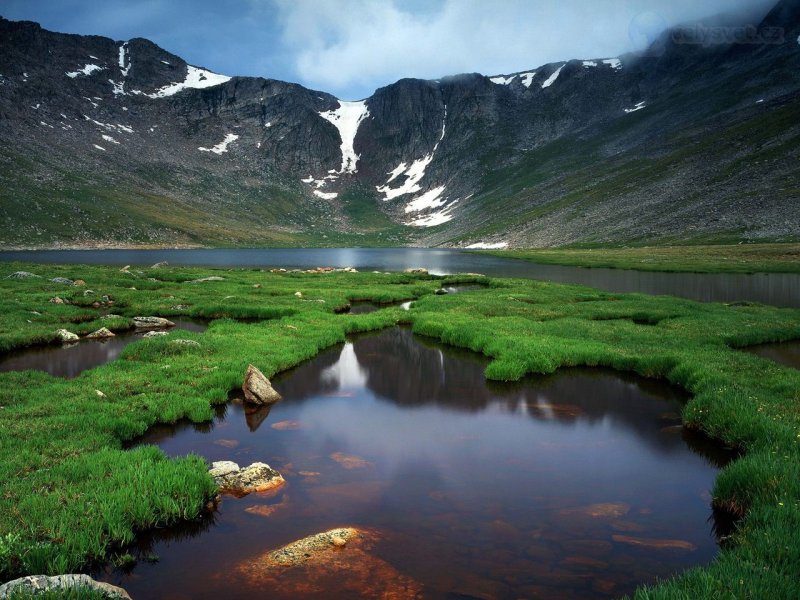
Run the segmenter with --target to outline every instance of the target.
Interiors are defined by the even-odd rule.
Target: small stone
[[[103,327],[85,336],[88,339],[103,339],[113,337],[115,337],[115,334],[105,327]]]
[[[8,279],[16,279],[37,278],[41,278],[41,276],[25,271],[18,271],[11,274],[6,277]]]
[[[170,264],[166,261],[162,261],[154,264],[149,268],[153,269],[157,269],[166,267]]]
[[[61,342],[68,343],[73,343],[79,341],[79,336],[65,329],[59,329],[56,331],[56,335]]]
[[[254,283],[253,288],[260,289],[262,287],[261,284],[255,284]]]
[[[333,535],[331,539],[331,542],[334,547],[343,547],[347,544],[347,540],[344,538],[337,535]]]
[[[172,344],[190,347],[200,347],[200,343],[194,340],[184,339],[176,339],[171,341]]]
[[[164,331],[160,331],[152,330],[154,331],[149,331],[143,335],[143,338],[151,338],[164,336],[168,335],[168,332]]]
[[[61,305],[65,304],[65,301],[61,298],[57,296],[50,299],[49,302],[55,304]]]
[[[449,292],[445,289],[443,288],[439,288],[435,290],[434,294],[437,295],[447,295],[448,293]]]
[[[86,289],[88,290],[84,290],[83,295],[85,297],[93,295],[95,295],[95,291],[94,291],[90,289]]]
[[[270,382],[257,367],[251,364],[249,364],[246,371],[242,388],[246,401],[255,404],[272,404],[281,400],[282,398],[278,392],[274,390]]]
[[[217,276],[211,276],[209,277],[201,278],[190,281],[190,283],[212,282],[217,281],[223,281],[224,279],[223,277]]]
[[[298,291],[294,293],[295,297],[301,298],[303,296],[302,292]]]
[[[123,273],[129,274],[130,265],[127,265],[125,266],[119,270],[122,274]]]
[[[286,482],[279,472],[264,463],[257,462],[241,469],[237,463],[230,461],[218,461],[211,464],[209,472],[221,492],[238,496],[242,496],[255,492],[264,492],[276,490]]]
[[[106,394],[99,390],[95,390],[95,392],[98,397],[105,398],[107,397]]]
[[[74,280],[72,285],[75,286],[81,287],[86,285],[86,283],[85,281],[81,279],[76,279],[78,280]]]
[[[67,278],[61,277],[56,277],[49,280],[51,281],[51,282],[68,285],[72,285],[73,284],[73,280]]]

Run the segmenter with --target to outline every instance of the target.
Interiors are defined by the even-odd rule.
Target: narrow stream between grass
[[[218,409],[214,424],[158,426],[139,442],[156,444],[172,457],[194,452],[210,461],[233,460],[244,466],[260,460],[278,469],[288,482],[276,493],[223,498],[216,512],[195,523],[142,535],[131,551],[140,561],[131,569],[109,568],[95,576],[125,587],[134,598],[349,598],[358,597],[470,599],[477,598],[612,598],[633,591],[635,587],[711,561],[717,553],[717,530],[708,495],[718,470],[732,456],[679,424],[684,393],[664,383],[600,369],[568,369],[513,384],[489,384],[484,380],[485,359],[478,355],[438,345],[401,327],[356,337],[273,379],[284,400],[271,408],[251,409],[237,399]],[[267,552],[315,533],[347,525],[368,533],[369,545],[340,548],[332,561],[309,560],[297,566],[277,566],[264,556]]]
[[[124,347],[143,338],[147,331],[129,331],[117,333],[114,337],[103,339],[82,339],[78,343],[28,347],[0,355],[0,372],[30,370],[41,370],[58,377],[73,378],[85,370],[99,366],[116,359]],[[176,318],[170,318],[175,326],[164,331],[182,330],[201,332],[207,330],[207,324],[199,321]]]

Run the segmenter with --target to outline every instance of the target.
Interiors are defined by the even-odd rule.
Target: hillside
[[[403,79],[358,102],[343,102],[328,94],[283,81],[220,75],[190,64],[143,38],[123,41],[50,32],[31,22],[0,22],[0,248],[147,244],[245,246],[328,245],[489,245],[515,247],[689,242],[782,241],[800,239],[800,0],[782,0],[765,18],[758,31],[779,33],[752,43],[700,44],[669,31],[645,54],[552,63],[520,73],[498,75],[464,74],[433,81]]]

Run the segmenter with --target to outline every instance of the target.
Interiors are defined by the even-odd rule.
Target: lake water
[[[157,562],[140,561],[132,570],[107,570],[95,575],[124,587],[136,598],[353,598],[362,597],[460,599],[489,598],[589,599],[619,597],[641,584],[711,561],[718,552],[709,492],[720,466],[731,457],[679,425],[684,393],[660,382],[598,369],[570,369],[508,385],[486,384],[483,373],[487,361],[478,355],[440,346],[401,327],[356,337],[273,379],[284,400],[271,408],[249,409],[237,400],[219,408],[213,425],[158,426],[140,442],[157,444],[172,457],[194,452],[210,461],[267,462],[281,472],[288,482],[277,494],[254,494],[238,499],[226,495],[214,514],[184,527],[142,534],[132,552],[142,559],[156,554]],[[290,568],[270,566],[263,553],[312,534],[344,525],[366,530],[373,542],[366,548],[348,546],[338,551],[336,560]]]
[[[531,278],[557,282],[581,284],[612,292],[638,292],[650,294],[668,294],[697,300],[722,302],[749,301],[788,307],[800,307],[800,274],[761,273],[753,274],[717,274],[671,273],[542,265],[519,260],[507,259],[450,249],[384,248],[356,248],[326,249],[200,249],[178,250],[85,250],[0,252],[0,261],[18,260],[35,262],[126,265],[150,265],[164,260],[174,265],[184,265],[305,268],[321,266],[345,267],[352,266],[362,270],[396,271],[414,267],[423,267],[435,274],[447,274],[461,272],[478,272],[490,276]]]

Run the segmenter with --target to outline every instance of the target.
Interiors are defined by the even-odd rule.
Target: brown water
[[[792,368],[800,369],[800,341],[791,341],[793,342],[771,343],[758,345],[742,348],[743,350]]]
[[[158,427],[142,441],[157,444],[171,457],[196,452],[210,461],[230,459],[244,465],[263,460],[281,471],[288,483],[275,496],[252,494],[241,499],[225,496],[216,513],[194,524],[144,535],[132,551],[139,556],[158,555],[158,563],[141,562],[130,571],[109,570],[99,576],[125,587],[134,598],[355,598],[359,597],[492,598],[616,598],[642,584],[712,560],[717,551],[709,492],[718,469],[728,457],[678,426],[683,394],[666,384],[598,369],[571,369],[509,385],[486,385],[483,374],[486,362],[476,355],[443,347],[413,336],[408,329],[396,328],[353,339],[274,379],[285,399],[272,408],[251,412],[236,401],[219,408],[214,425]],[[348,546],[337,553],[337,560],[286,570],[268,566],[259,555],[293,541],[340,525],[367,529],[374,541],[367,549]]]
[[[142,338],[146,332],[131,332],[117,333],[115,337],[102,340],[82,340],[77,343],[61,345],[36,346],[0,355],[0,372],[30,370],[41,370],[58,377],[73,378],[85,370],[96,367],[116,359],[125,346]],[[205,331],[208,325],[196,321],[172,318],[176,326],[166,331],[178,329],[197,332]]]

